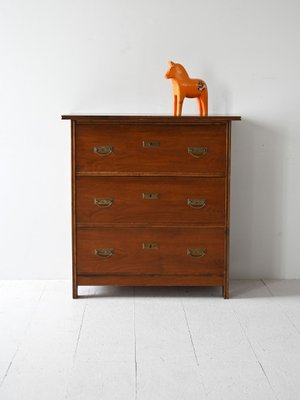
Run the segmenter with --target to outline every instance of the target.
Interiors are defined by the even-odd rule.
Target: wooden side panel
[[[231,122],[229,121],[227,122],[226,137],[226,191],[225,204],[226,226],[225,249],[225,270],[223,288],[223,295],[224,299],[229,299],[229,254],[230,246],[229,248],[230,240],[230,192],[231,160]]]
[[[77,221],[76,210],[76,175],[75,162],[76,154],[76,121],[71,121],[71,160],[72,182],[72,294],[73,298],[78,298],[77,270],[77,255],[76,242],[77,244],[76,235],[76,225]]]

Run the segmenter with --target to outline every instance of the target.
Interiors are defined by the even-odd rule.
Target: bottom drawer
[[[78,228],[77,233],[77,274],[82,275],[210,275],[223,275],[225,266],[225,234],[224,229],[178,228],[112,228],[90,229]]]

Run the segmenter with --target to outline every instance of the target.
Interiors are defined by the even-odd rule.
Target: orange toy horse
[[[165,76],[168,79],[172,79],[173,86],[174,106],[174,116],[181,116],[183,102],[185,97],[190,98],[197,98],[198,103],[199,107],[199,112],[200,116],[208,116],[208,92],[206,83],[200,79],[191,79],[185,69],[181,64],[174,63],[173,61],[169,61],[170,67]]]

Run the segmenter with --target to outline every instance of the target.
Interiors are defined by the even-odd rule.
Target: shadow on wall
[[[231,209],[231,246],[230,266],[232,278],[278,278],[283,277],[285,268],[283,264],[284,246],[282,235],[283,222],[285,217],[284,200],[284,162],[285,144],[283,132],[283,127],[276,124],[268,126],[257,123],[249,119],[243,119],[241,123],[233,123],[232,134]]]

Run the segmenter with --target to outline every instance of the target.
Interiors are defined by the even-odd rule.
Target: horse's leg
[[[202,113],[202,109],[201,96],[197,97],[197,98],[199,113],[199,115],[202,116],[203,114]]]
[[[178,111],[177,116],[181,116],[182,113],[182,109],[184,98],[179,98],[178,103]]]
[[[203,89],[201,93],[199,98],[200,98],[201,107],[202,111],[202,114],[199,115],[207,116],[208,114],[208,92],[206,88],[204,89]]]
[[[173,104],[174,116],[178,115],[177,114],[177,95],[174,95],[174,106]]]

